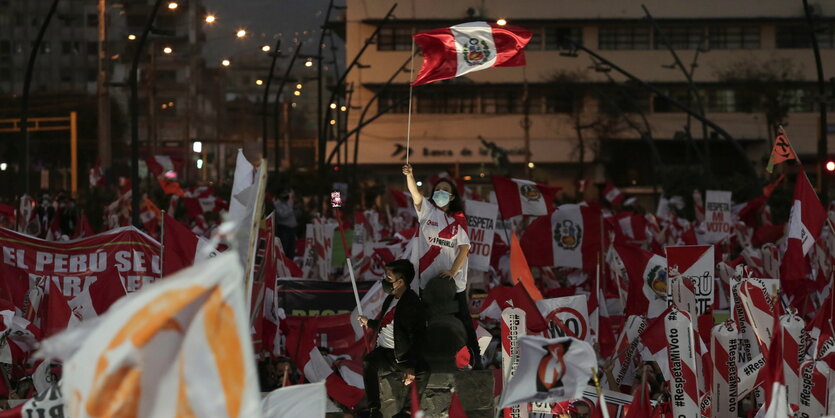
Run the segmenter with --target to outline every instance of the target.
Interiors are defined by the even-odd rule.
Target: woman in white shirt
[[[443,177],[433,185],[431,198],[427,199],[420,193],[410,165],[403,165],[403,172],[418,216],[419,226],[418,236],[414,238],[411,260],[418,274],[418,285],[422,290],[428,281],[437,276],[444,277],[455,281],[458,301],[460,309],[458,315],[464,324],[467,334],[472,367],[481,369],[481,359],[467,299],[467,258],[470,247],[470,242],[466,227],[467,223],[455,183]]]

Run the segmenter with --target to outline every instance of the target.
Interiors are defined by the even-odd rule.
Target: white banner
[[[714,300],[714,276],[715,264],[714,247],[710,245],[695,245],[691,246],[671,246],[665,247],[668,270],[668,280],[678,276],[693,280],[696,308],[696,313],[700,315],[709,312]],[[667,286],[667,302],[672,305],[674,286]],[[683,307],[678,308],[682,310],[687,310]]]
[[[526,335],[526,326],[525,313],[522,309],[516,308],[507,308],[502,311],[501,318],[501,336],[502,358],[503,387],[506,388],[508,383],[518,367],[519,357],[519,337]],[[503,415],[506,418],[528,418],[528,412],[527,404],[520,404],[505,409]]]
[[[548,323],[551,337],[563,337],[567,336],[591,343],[591,334],[589,328],[588,304],[586,295],[576,295],[564,297],[545,299],[536,301],[537,308]]]
[[[495,204],[470,200],[465,201],[467,219],[468,233],[470,240],[469,263],[469,268],[473,270],[482,271],[489,271],[495,227],[495,222],[498,212],[498,206]]]
[[[732,192],[726,191],[706,190],[705,218],[705,233],[704,238],[707,243],[714,244],[720,241],[731,233],[732,229],[732,205],[731,200]]]

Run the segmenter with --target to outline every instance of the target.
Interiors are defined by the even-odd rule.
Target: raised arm
[[[416,210],[420,211],[424,199],[419,190],[414,177],[411,165],[407,164],[403,166],[402,172],[406,177],[407,187],[412,197]]]

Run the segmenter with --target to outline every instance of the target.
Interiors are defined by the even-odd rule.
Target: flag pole
[[[165,234],[165,219],[166,211],[161,209],[160,238],[160,258],[159,256],[160,279],[164,278],[164,254],[165,246],[164,242]]]
[[[344,227],[341,214],[341,210],[338,206],[333,208],[337,218],[341,239],[350,277],[353,291],[359,315],[363,317],[363,312],[359,296],[354,272],[350,255],[351,255],[351,251],[347,246],[347,241],[345,236]]]
[[[411,149],[410,146],[410,139],[413,95],[414,65],[415,44],[413,35],[412,40],[411,48],[410,71],[409,94],[408,114],[407,121],[407,131],[406,158],[406,164],[409,165],[409,157]]]

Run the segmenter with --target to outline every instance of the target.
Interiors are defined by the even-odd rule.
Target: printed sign
[[[732,230],[731,200],[732,192],[728,191],[724,191],[706,190],[705,218],[705,233],[704,238],[707,244],[714,244],[720,241],[729,235]]]
[[[495,222],[498,212],[498,205],[479,201],[467,200],[465,205],[467,214],[468,234],[470,239],[469,262],[469,268],[478,271],[489,271],[495,227]]]
[[[550,337],[571,337],[591,343],[591,334],[589,330],[589,323],[587,295],[576,295],[564,297],[545,299],[536,302],[537,307],[548,323]]]
[[[519,364],[519,337],[526,335],[526,328],[525,313],[522,309],[514,308],[507,308],[502,311],[501,334],[503,388],[505,387],[514,373]],[[528,418],[528,410],[526,402],[509,408],[505,408],[503,416],[506,418]]]
[[[670,246],[666,247],[668,278],[679,276],[691,279],[693,283],[696,302],[696,310],[699,315],[710,312],[714,297],[714,249],[712,245],[697,245],[693,246]],[[672,303],[672,286],[667,286],[668,303]]]

